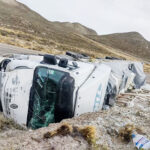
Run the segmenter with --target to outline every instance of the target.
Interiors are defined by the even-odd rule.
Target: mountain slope
[[[24,30],[27,32],[31,32],[39,34],[41,34],[42,31],[44,33],[42,34],[47,34],[47,32],[70,32],[77,32],[85,34],[96,35],[97,33],[93,30],[86,27],[78,23],[70,23],[52,22],[48,21],[41,16],[24,5],[14,0],[0,0],[0,24],[2,25],[11,26],[11,28],[15,28],[19,29]]]
[[[88,38],[90,38],[95,41],[105,44],[105,45],[113,47],[113,48],[121,50],[123,52],[139,57],[145,59],[150,59],[150,42],[145,39],[142,35],[136,32],[130,32],[126,33],[120,33],[112,34],[108,35],[98,36],[89,35]]]
[[[24,5],[14,0],[0,0],[0,28],[0,35],[3,36],[1,41],[6,43],[13,44],[20,46],[24,44],[26,48],[38,49],[40,50],[47,49],[48,52],[50,50],[48,49],[67,50],[71,50],[73,51],[86,53],[95,56],[93,55],[100,56],[107,55],[111,55],[111,52],[104,48],[104,49],[99,48],[99,46],[95,45],[95,42],[91,40],[84,36],[84,39],[82,35],[88,34],[92,35],[96,35],[95,31],[84,26],[78,23],[68,23],[52,22],[48,21],[41,16]],[[9,42],[5,42],[3,39],[7,37],[9,37]],[[35,48],[35,41],[37,46]],[[7,29],[11,29],[11,32],[10,30],[8,31]],[[112,55],[114,56],[113,52]],[[21,40],[20,42],[18,41]]]
[[[77,23],[63,22],[53,22],[55,25],[55,27],[58,26],[62,28],[67,28],[67,30],[69,30],[73,32],[76,32],[80,34],[87,35],[97,35],[96,31],[95,31],[91,29],[86,27],[86,26],[79,24],[81,23]]]
[[[130,54],[132,55],[136,55],[141,58],[148,59],[150,58],[149,47],[149,42],[145,40],[142,36],[137,33],[128,33],[116,34],[101,36],[97,35],[96,31],[93,30],[78,23],[60,22],[52,22],[47,20],[41,16],[37,13],[33,11],[26,6],[20,3],[15,0],[0,0],[0,42],[14,45],[24,47],[30,49],[34,49],[52,53],[57,51],[61,52],[70,50],[73,51],[88,54],[95,57],[105,57],[106,55],[124,58],[128,59]]]

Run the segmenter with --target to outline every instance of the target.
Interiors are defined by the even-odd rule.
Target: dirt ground
[[[147,79],[146,80],[148,81],[146,82],[150,84],[150,74],[146,73]]]
[[[99,147],[95,150],[135,150],[134,146],[132,141],[128,142],[123,142],[119,136],[119,130],[127,124],[132,124],[139,128],[139,133],[144,135],[150,139],[150,91],[144,91],[140,90],[140,91],[134,90],[130,94],[126,95],[122,95],[118,98],[115,106],[107,110],[105,110],[95,113],[89,113],[70,119],[64,120],[60,123],[56,124],[50,124],[49,127],[42,128],[34,131],[32,130],[24,131],[13,128],[5,129],[0,132],[0,150],[78,150],[84,150],[91,149],[90,145],[87,142],[81,135],[71,136],[73,135],[68,135],[64,136],[60,135],[47,139],[44,139],[43,136],[46,132],[56,130],[62,123],[67,123],[74,126],[83,127],[89,125],[96,127],[96,133],[97,138],[96,142]]]

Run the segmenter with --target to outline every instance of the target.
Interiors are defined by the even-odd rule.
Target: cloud
[[[124,32],[135,31],[139,32],[145,36],[146,38],[150,40],[150,29],[149,31],[150,22],[149,18],[150,14],[150,1],[148,0],[37,0],[17,0],[19,1],[26,4],[31,8],[39,13],[46,18],[51,21],[62,21],[79,22],[85,25],[94,29],[100,34],[106,34],[118,32]]]

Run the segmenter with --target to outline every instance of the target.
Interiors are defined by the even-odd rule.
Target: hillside
[[[0,26],[0,30],[1,36],[9,37],[10,38],[8,44],[18,43],[17,47],[18,46],[22,45],[19,43],[21,43],[25,42],[24,46],[29,45],[35,45],[35,41],[38,46],[37,47],[31,46],[26,47],[28,48],[37,49],[41,50],[50,48],[51,49],[55,48],[59,50],[69,50],[78,51],[82,52],[83,51],[87,52],[92,50],[98,52],[102,50],[99,47],[95,46],[95,44],[88,40],[86,37],[82,38],[82,34],[85,34],[96,35],[96,32],[89,28],[85,27],[78,23],[66,23],[52,22],[48,21],[41,16],[24,5],[15,1],[16,0],[11,0],[3,1],[5,0],[0,0]],[[2,40],[2,42],[7,42],[7,39],[6,41]],[[107,51],[104,50],[104,53],[107,53]],[[46,45],[48,46],[46,47],[42,47]],[[20,42],[17,41],[19,38]]]
[[[129,54],[136,55],[141,58],[147,59],[150,58],[149,42],[145,40],[142,36],[137,33],[130,33],[114,34],[110,35],[102,36],[97,35],[96,31],[84,26],[79,23],[61,22],[52,22],[47,20],[23,4],[20,3],[15,0],[0,0],[0,42],[18,46],[20,47],[52,53],[62,53],[68,50],[87,54],[94,57],[99,57],[112,56],[129,59],[136,59]]]
[[[136,32],[129,32],[127,33],[120,33],[112,34],[108,35],[98,36],[89,35],[88,37],[97,42],[105,44],[105,45],[113,47],[113,48],[121,50],[123,52],[136,56],[140,58],[147,59],[147,60],[150,59],[150,42],[145,39],[142,35]]]
[[[89,45],[81,39],[76,35],[77,33],[75,29],[77,27],[68,27],[70,28],[60,25],[63,23],[56,23],[50,22],[45,19],[35,12],[31,10],[23,4],[19,3],[14,0],[10,0],[4,1],[5,0],[0,0],[0,18],[1,34],[3,36],[11,38],[7,40],[12,41],[14,42],[9,42],[9,44],[12,44],[16,42],[16,40],[23,40],[19,43],[23,43],[25,40],[25,45],[32,45],[35,41],[38,46],[32,49],[38,49],[40,50],[43,45],[47,45],[49,47],[53,48],[57,47],[57,49],[77,49],[76,45],[80,45],[81,48],[85,48],[86,45]],[[95,50],[94,45],[90,44],[90,46],[93,50],[94,48]],[[89,29],[86,31],[88,34],[88,30],[90,30],[90,34],[92,34],[91,31],[93,31]],[[80,44],[78,44],[78,41],[80,41]],[[27,41],[30,44],[26,44]],[[32,46],[31,46],[27,48],[32,48]],[[11,29],[11,32],[10,30],[6,29]],[[41,38],[40,40],[38,39]],[[19,46],[21,45],[16,45]]]
[[[80,32],[78,33],[83,34],[95,35],[97,34],[96,31],[95,31],[84,26],[78,23],[74,23],[64,22],[65,23],[57,22],[51,22],[45,19],[41,16],[35,12],[30,9],[26,6],[20,3],[15,0],[0,0],[0,24],[2,25],[16,29],[18,29],[22,30],[26,32],[42,35],[53,33],[57,31],[58,32]]]

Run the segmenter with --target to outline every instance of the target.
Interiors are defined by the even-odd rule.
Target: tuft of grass
[[[14,122],[13,120],[5,118],[1,113],[0,116],[0,132],[1,132],[8,129],[15,129],[24,130],[24,128]]]
[[[95,150],[99,150],[100,148],[100,146],[102,150],[105,150],[105,147],[101,146],[97,145],[99,144],[96,144],[97,139],[96,138],[96,128],[93,126],[88,126],[81,128],[77,127],[73,127],[70,125],[66,123],[64,124],[62,124],[59,128],[55,130],[50,132],[46,132],[43,136],[43,138],[47,138],[46,139],[53,137],[53,136],[62,135],[64,136],[69,135],[71,136],[78,135],[82,136],[88,143],[91,147],[91,148]]]
[[[130,124],[125,125],[123,128],[121,128],[119,132],[119,136],[121,139],[122,140],[126,142],[130,142],[131,141],[131,137],[134,130],[136,129],[134,125]]]
[[[150,73],[150,64],[144,64],[144,72]]]
[[[93,126],[85,126],[87,127],[79,128],[78,127],[78,131],[84,138],[89,144],[90,145],[90,149],[95,150],[107,150],[109,149],[105,149],[105,147],[101,145],[99,145],[95,142],[97,141],[96,134],[96,128]]]
[[[43,138],[50,138],[57,135],[63,135],[64,136],[68,134],[71,134],[73,130],[72,126],[66,123],[66,124],[61,125],[58,129],[50,132],[45,133],[43,136]]]
[[[96,144],[96,128],[93,126],[87,126],[83,128],[80,128],[78,129],[80,134],[86,139],[89,144],[94,145]]]

